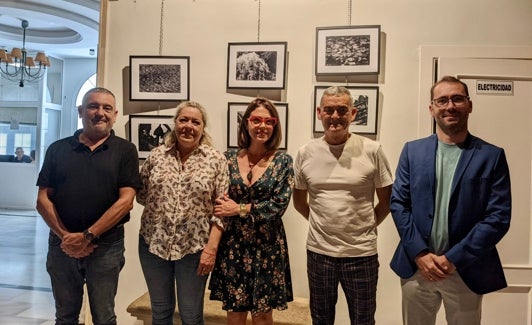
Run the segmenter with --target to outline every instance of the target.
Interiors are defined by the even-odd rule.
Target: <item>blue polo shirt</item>
[[[125,187],[140,188],[141,184],[139,173],[138,153],[135,146],[130,142],[115,135],[113,129],[107,140],[92,152],[89,147],[79,142],[79,136],[83,130],[78,130],[74,135],[54,142],[47,150],[44,162],[37,181],[37,186],[52,188],[54,192],[49,196],[56,208],[59,218],[68,230],[72,232],[80,232],[94,224],[119,198],[119,189]],[[128,221],[130,217],[128,212],[118,224],[122,224]]]

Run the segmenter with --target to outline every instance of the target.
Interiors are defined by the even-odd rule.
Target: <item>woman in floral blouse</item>
[[[272,309],[284,310],[293,298],[287,243],[282,218],[291,198],[293,179],[292,158],[287,154],[277,150],[281,141],[281,129],[278,112],[273,104],[267,99],[258,98],[250,103],[241,120],[238,132],[238,144],[240,149],[227,152],[230,181],[228,195],[216,200],[215,215],[224,218],[226,225],[218,251],[216,264],[209,285],[211,291],[210,299],[223,301],[223,309],[227,311],[228,324],[245,324],[248,312],[251,312],[253,324],[273,324]]]
[[[215,199],[222,196],[227,190],[228,179],[226,158],[212,147],[212,141],[206,130],[206,112],[200,104],[195,102],[184,102],[177,107],[175,118],[175,128],[165,136],[164,144],[153,149],[141,169],[143,188],[137,193],[137,201],[145,206],[142,216],[139,240],[139,253],[141,264],[150,295],[152,311],[152,324],[172,324],[176,301],[176,285],[179,311],[183,324],[203,324],[203,314],[204,292],[208,275],[213,269],[217,250],[223,227],[221,220],[213,215]]]

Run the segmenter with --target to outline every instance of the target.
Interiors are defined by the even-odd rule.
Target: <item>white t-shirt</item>
[[[309,231],[307,241],[307,249],[313,252],[334,257],[348,257],[369,256],[377,254],[377,228],[374,210],[375,189],[388,186],[393,183],[392,173],[387,160],[381,148],[380,144],[367,138],[352,134],[344,145],[334,146],[327,144],[323,137],[313,140],[299,149],[294,163],[295,181],[295,189],[308,190],[310,211],[309,220]],[[332,152],[342,152],[338,160]]]

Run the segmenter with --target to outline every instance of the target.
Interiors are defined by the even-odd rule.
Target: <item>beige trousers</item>
[[[482,296],[471,291],[465,284],[456,271],[444,280],[438,282],[425,280],[418,271],[410,279],[401,279],[403,323],[405,325],[433,325],[436,321],[436,316],[443,301],[447,323],[450,325],[481,325],[481,310]]]

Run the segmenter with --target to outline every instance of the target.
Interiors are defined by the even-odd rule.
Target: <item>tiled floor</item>
[[[34,211],[11,211],[0,209],[0,324],[6,325],[44,324],[49,325],[54,324],[54,303],[50,287],[50,281],[45,269],[45,264],[47,248],[48,228],[40,216]]]

